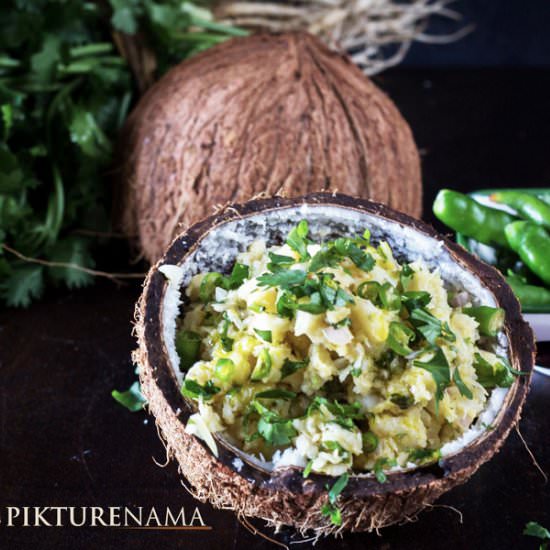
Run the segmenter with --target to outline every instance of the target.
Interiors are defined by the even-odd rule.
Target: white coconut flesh
[[[409,261],[422,260],[430,270],[437,269],[448,291],[466,292],[474,305],[497,306],[495,297],[476,275],[455,261],[441,241],[403,224],[361,211],[333,205],[303,204],[302,205],[275,209],[242,217],[214,227],[202,237],[191,254],[178,266],[165,264],[158,267],[168,280],[162,304],[162,336],[176,383],[181,386],[185,373],[180,371],[180,361],[175,347],[176,323],[182,302],[182,294],[193,276],[201,272],[214,271],[226,272],[230,270],[238,254],[246,250],[251,243],[260,238],[265,240],[267,245],[280,244],[292,228],[302,219],[307,219],[309,226],[309,236],[315,243],[332,238],[361,234],[368,227],[374,241],[387,240],[397,260]],[[459,437],[442,445],[441,457],[452,456],[486,433],[487,427],[493,424],[503,408],[509,388],[497,388],[490,392],[484,408],[470,428]],[[228,443],[230,448],[244,460],[266,470],[290,465],[262,460]],[[500,332],[495,342],[493,352],[508,358],[507,338]],[[217,450],[210,434],[202,435],[217,456]],[[391,471],[411,469],[419,467],[410,463],[407,468],[396,466]],[[243,465],[241,459],[236,458],[234,462],[237,470]]]

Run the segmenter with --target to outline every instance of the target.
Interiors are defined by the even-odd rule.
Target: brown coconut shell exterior
[[[191,224],[212,213],[215,206],[244,201],[261,194],[297,196],[316,191],[336,191],[375,200],[417,217],[421,214],[422,194],[419,157],[410,129],[391,100],[345,56],[331,51],[316,38],[306,33],[262,34],[229,40],[175,66],[143,96],[120,134],[119,204],[122,227],[129,236],[136,238],[144,256],[152,262],[159,259],[175,235]]]
[[[483,263],[424,223],[376,203],[347,196],[321,193],[293,199],[279,197],[253,200],[241,205],[234,205],[195,225],[175,239],[162,260],[149,270],[141,298],[136,309],[136,326],[139,345],[134,358],[139,365],[142,388],[161,433],[169,456],[177,460],[180,471],[191,484],[198,499],[211,502],[216,507],[233,509],[239,515],[260,517],[275,525],[292,525],[302,532],[313,530],[319,535],[348,531],[370,531],[410,519],[448,490],[465,481],[499,450],[511,429],[519,420],[522,406],[528,391],[535,355],[535,348],[532,331],[521,315],[519,303],[499,272]],[[162,302],[167,281],[157,268],[163,264],[180,264],[206,232],[228,220],[305,203],[335,205],[374,214],[410,227],[411,231],[420,232],[440,240],[456,262],[476,274],[485,286],[491,290],[500,306],[506,310],[505,332],[509,342],[509,351],[512,367],[527,374],[516,378],[507,397],[507,407],[501,410],[494,423],[494,429],[488,430],[459,452],[430,465],[409,471],[388,473],[387,482],[381,485],[371,476],[352,476],[339,501],[343,524],[338,528],[320,513],[327,500],[326,484],[334,483],[334,478],[314,473],[304,480],[301,468],[290,467],[270,472],[246,462],[238,471],[233,462],[237,454],[216,435],[220,457],[215,457],[202,441],[183,430],[192,411],[189,403],[182,397],[168,362],[168,356],[162,340]]]

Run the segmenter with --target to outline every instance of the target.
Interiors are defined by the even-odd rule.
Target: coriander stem
[[[43,260],[38,258],[32,258],[25,255],[5,244],[0,244],[0,247],[26,262],[42,265],[49,267],[55,267],[59,268],[72,269],[86,273],[93,276],[102,277],[115,281],[118,279],[143,279],[146,275],[146,273],[111,273],[92,269],[73,263],[59,262]]]

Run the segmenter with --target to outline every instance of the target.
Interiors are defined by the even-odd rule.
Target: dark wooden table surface
[[[131,334],[133,307],[140,290],[138,284],[119,288],[106,281],[91,288],[75,292],[51,291],[43,301],[26,310],[5,310],[0,313],[0,512],[7,506],[114,506],[187,508],[190,513],[197,504],[180,484],[174,464],[160,469],[153,461],[164,462],[164,452],[151,419],[143,412],[132,414],[118,406],[109,395],[112,388],[125,389],[135,377],[129,355],[135,344]],[[376,80],[393,97],[412,127],[422,153],[425,184],[425,218],[431,222],[430,205],[439,186],[467,190],[481,187],[550,185],[550,72],[510,70],[394,71]],[[462,486],[452,490],[414,522],[384,530],[379,534],[349,535],[339,540],[320,541],[316,548],[431,549],[465,549],[538,548],[537,540],[521,535],[526,521],[535,520],[550,527],[550,491],[516,433],[512,433],[500,453]],[[273,544],[249,533],[229,511],[214,510],[207,504],[198,504],[209,531],[134,531],[111,528],[9,528],[0,514],[0,549],[50,548],[65,549],[92,548],[200,548],[209,549],[274,548]],[[536,373],[520,425],[521,432],[543,470],[550,472],[550,379]],[[550,366],[550,346],[541,344],[538,363]],[[300,540],[291,531],[274,536],[287,544]],[[265,534],[274,535],[259,522],[254,522]]]

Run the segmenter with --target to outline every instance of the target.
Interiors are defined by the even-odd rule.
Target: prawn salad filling
[[[322,243],[310,242],[307,221],[303,220],[288,233],[285,245],[267,247],[264,240],[255,240],[246,251],[238,255],[229,275],[213,272],[195,274],[185,291],[188,301],[178,321],[175,344],[184,375],[182,394],[195,403],[197,412],[190,416],[186,429],[214,445],[211,435],[214,431],[245,452],[276,467],[292,465],[304,468],[306,478],[311,471],[340,477],[352,471],[372,471],[380,482],[385,482],[384,470],[422,465],[439,460],[441,447],[465,434],[486,406],[490,389],[511,386],[516,374],[505,357],[493,353],[505,313],[498,308],[473,306],[470,297],[448,291],[437,270],[429,270],[422,260],[399,263],[387,241],[371,242],[369,231],[358,237],[342,237]]]

